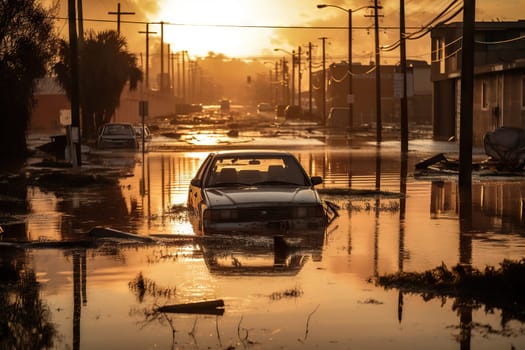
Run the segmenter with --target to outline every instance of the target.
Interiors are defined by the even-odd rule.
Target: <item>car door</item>
[[[210,154],[204,161],[201,165],[197,172],[195,176],[190,182],[187,205],[195,214],[199,214],[199,208],[202,201],[202,191],[204,183],[204,178],[210,163],[213,157],[213,154]]]

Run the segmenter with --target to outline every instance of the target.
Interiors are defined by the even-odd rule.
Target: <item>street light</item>
[[[354,10],[350,9],[346,9],[337,5],[323,4],[318,4],[317,8],[321,9],[323,8],[332,7],[348,13],[348,94],[347,98],[349,113],[348,118],[349,130],[353,130],[353,108],[354,98],[353,94],[352,59],[352,13],[367,8],[373,8],[373,6],[363,6],[358,8]]]
[[[291,52],[288,51],[280,48],[274,48],[274,51],[281,51],[288,54],[292,56],[292,77],[291,96],[292,99],[291,104],[294,105],[295,103],[295,55],[295,50]]]

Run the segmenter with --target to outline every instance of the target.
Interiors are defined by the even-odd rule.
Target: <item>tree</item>
[[[53,58],[55,53],[57,37],[53,31],[52,10],[48,10],[41,6],[41,2],[36,0],[0,0],[0,105],[2,109],[0,113],[0,162],[7,161],[24,156],[27,152],[26,133],[34,103],[33,94],[36,87],[36,81],[45,75],[49,64]]]
[[[81,127],[83,140],[95,137],[99,128],[104,124],[110,122],[120,102],[120,95],[128,81],[130,90],[136,89],[138,82],[142,80],[142,72],[137,66],[137,60],[135,55],[129,53],[126,48],[126,40],[115,31],[103,31],[98,33],[90,32],[79,47],[80,93],[80,105],[82,112],[82,122]],[[59,60],[54,68],[59,83],[70,97],[71,89],[69,43],[61,41],[59,52]]]

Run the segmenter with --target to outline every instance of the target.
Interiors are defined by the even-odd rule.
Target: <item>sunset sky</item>
[[[171,51],[187,50],[191,56],[206,56],[208,52],[221,53],[229,57],[235,57],[265,60],[284,56],[283,52],[273,50],[277,48],[288,51],[297,50],[300,45],[304,53],[310,41],[314,47],[314,55],[320,56],[321,44],[320,37],[327,37],[326,56],[328,60],[337,61],[347,60],[348,13],[333,7],[318,9],[317,4],[324,3],[354,9],[373,4],[370,0],[195,0],[120,0],[121,11],[132,12],[136,14],[121,16],[121,31],[128,41],[130,51],[138,54],[145,52],[145,35],[137,33],[146,29],[146,22],[164,22],[164,42],[171,45]],[[374,23],[371,10],[363,9],[353,13],[353,61],[366,63],[374,59]],[[525,18],[525,0],[476,0],[476,21],[514,21]],[[84,30],[117,29],[116,16],[107,13],[116,11],[119,1],[99,0],[83,0]],[[414,31],[428,23],[453,0],[405,0],[407,32]],[[399,37],[399,0],[384,0],[379,3],[383,7],[380,11],[380,45],[392,45]],[[422,39],[407,41],[408,58],[430,61],[430,36],[426,35]],[[157,31],[150,38],[150,52],[155,52],[160,36],[160,24],[150,24],[150,31]],[[398,50],[382,53],[382,63],[395,64],[399,59]],[[59,18],[67,18],[67,0],[60,0]],[[67,38],[67,23],[63,19],[56,22],[61,34]],[[462,21],[461,13],[451,21]]]

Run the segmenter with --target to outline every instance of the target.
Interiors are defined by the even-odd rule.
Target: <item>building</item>
[[[473,136],[474,146],[482,146],[484,134],[500,126],[525,127],[525,19],[514,22],[476,22],[475,27],[474,77]],[[435,27],[431,32],[432,53],[431,76],[433,87],[433,136],[435,140],[445,140],[459,136],[461,67],[462,23],[458,22]]]
[[[53,77],[45,77],[37,81],[37,86],[34,95],[35,104],[33,109],[29,126],[29,131],[33,133],[54,134],[65,132],[64,126],[71,124],[71,107],[70,102],[65,92]],[[168,94],[164,94],[157,91],[150,90],[143,92],[140,87],[132,92],[126,84],[121,94],[120,102],[112,118],[112,122],[123,122],[140,123],[142,120],[139,107],[139,101],[144,100],[148,101],[148,113],[147,117],[151,118],[155,117],[173,115],[175,112],[175,101],[173,96]]]
[[[63,123],[67,122],[67,116],[70,116],[70,103],[63,89],[58,84],[54,78],[48,77],[37,80],[36,89],[34,95],[35,104],[32,113],[29,125],[29,131],[36,133],[58,133],[63,131],[62,128],[65,124],[61,124],[61,115]]]
[[[432,86],[430,78],[430,65],[423,61],[407,61],[407,91],[408,113],[410,123],[431,124],[432,112],[431,106],[432,94]],[[353,76],[352,81],[352,88],[354,97],[353,114],[353,128],[375,125],[377,119],[376,112],[376,101],[375,64],[363,65],[354,63],[352,67]],[[399,71],[399,65],[381,65],[381,118],[383,123],[399,125],[400,120],[400,101],[402,89],[402,75]],[[348,92],[348,66],[346,62],[331,64],[326,71],[327,86],[326,97],[327,114],[333,106],[343,108],[348,106],[347,98]],[[322,110],[322,92],[319,87],[323,71],[316,71],[314,75],[315,82],[314,89],[317,109]]]

